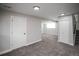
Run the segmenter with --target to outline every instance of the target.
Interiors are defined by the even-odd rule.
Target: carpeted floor
[[[12,52],[7,53],[1,56],[78,56],[79,54],[79,47],[77,46],[72,46],[62,43],[57,42],[57,37],[56,36],[48,35],[43,35],[42,38],[43,40],[40,42],[27,46],[22,47],[12,51]]]

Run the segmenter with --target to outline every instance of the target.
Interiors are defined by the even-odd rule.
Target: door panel
[[[12,35],[11,37],[12,37],[11,43],[12,47],[12,48],[16,48],[26,45],[26,18],[23,16],[14,16],[12,22],[12,33],[11,31]]]

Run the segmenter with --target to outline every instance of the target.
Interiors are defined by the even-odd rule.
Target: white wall
[[[28,16],[27,19],[27,35],[28,33],[27,38],[27,43],[30,44],[34,43],[35,42],[41,41],[41,19],[40,19],[33,17]]]
[[[4,10],[0,10],[0,55],[1,53],[5,53],[5,51],[7,51],[11,49],[11,47],[10,47],[12,43],[10,41],[10,24],[11,16],[15,16],[14,15],[17,17],[18,16],[25,16],[27,19],[26,18],[27,24],[26,23],[27,28],[26,30],[27,34],[26,32],[27,37],[26,42],[27,40],[26,45],[27,45],[41,41],[41,18],[39,18],[31,16],[26,15],[13,12],[6,11]]]
[[[41,30],[43,34],[44,33],[55,35],[58,35],[58,27],[57,22],[51,21],[42,21],[42,25],[41,23],[42,28]],[[47,25],[46,27],[47,23],[48,23],[52,22],[56,23],[56,28],[47,28]]]
[[[77,23],[76,24],[76,29],[79,30],[79,14],[75,14],[75,18]]]
[[[74,45],[73,38],[73,27],[72,16],[64,16],[66,17],[61,17],[59,23],[58,22],[59,27],[58,36],[58,41],[61,42],[71,45]]]
[[[10,49],[10,24],[9,19],[10,21],[9,17],[10,18],[8,13],[5,12],[5,13],[1,11],[0,15],[1,13],[0,18],[0,52]]]

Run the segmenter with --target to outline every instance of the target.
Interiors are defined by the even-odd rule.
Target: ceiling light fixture
[[[39,11],[40,7],[38,6],[33,6],[33,8],[35,11]]]
[[[64,14],[61,14],[61,16],[64,16]]]

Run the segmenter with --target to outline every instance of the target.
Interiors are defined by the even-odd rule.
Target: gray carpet
[[[12,52],[7,53],[1,56],[78,56],[79,54],[79,47],[77,46],[72,46],[62,43],[57,42],[57,36],[47,35],[43,35],[42,38],[43,40],[40,42],[27,46],[22,47],[12,51]]]

